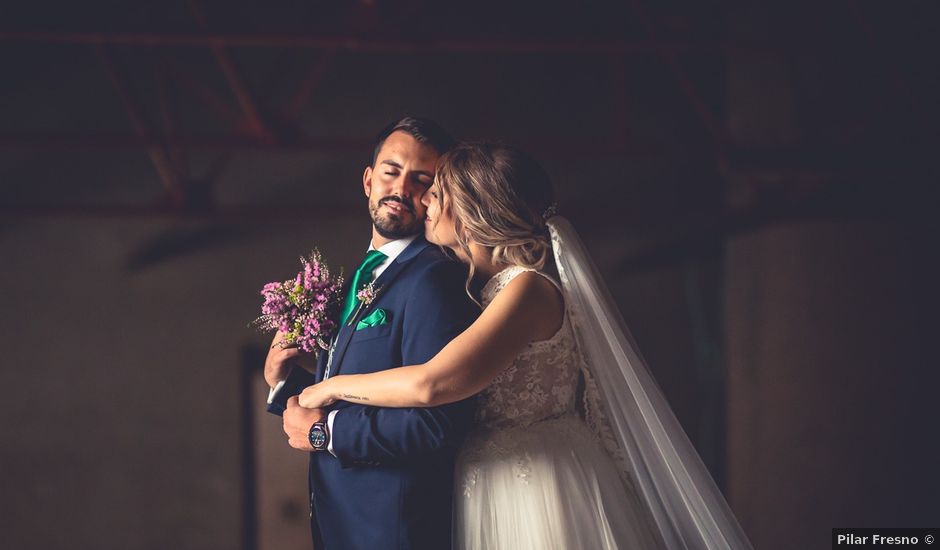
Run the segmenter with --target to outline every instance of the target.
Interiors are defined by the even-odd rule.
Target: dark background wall
[[[375,131],[402,114],[430,115],[463,139],[497,138],[522,146],[542,160],[556,183],[560,212],[572,219],[595,256],[656,378],[757,548],[827,548],[830,527],[936,525],[935,427],[937,273],[935,203],[939,76],[935,61],[939,9],[935,2],[860,2],[749,4],[734,2],[475,3],[457,8],[432,2],[366,0],[348,3],[298,2],[35,3],[1,8],[0,17],[0,356],[0,465],[4,473],[0,541],[4,548],[252,548],[271,543],[264,526],[278,519],[303,525],[303,509],[269,503],[256,480],[279,476],[292,489],[273,420],[256,417],[258,353],[266,340],[244,326],[257,314],[259,286],[293,272],[297,256],[318,245],[333,264],[351,266],[369,239],[368,219],[359,183]],[[302,470],[295,487],[302,499]]]

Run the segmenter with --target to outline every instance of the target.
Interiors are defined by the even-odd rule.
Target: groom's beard
[[[389,196],[381,199],[375,203],[370,203],[369,208],[374,227],[381,236],[387,239],[399,239],[418,234],[423,232],[423,220],[419,220],[415,212],[412,200],[406,197]],[[388,202],[395,202],[401,205],[403,210],[402,214],[396,214],[381,211],[381,206]]]

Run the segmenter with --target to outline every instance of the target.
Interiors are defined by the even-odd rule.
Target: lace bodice
[[[594,378],[584,364],[566,306],[562,326],[549,340],[531,342],[491,384],[478,395],[477,423],[480,437],[471,437],[464,456],[469,463],[490,456],[516,456],[518,447],[526,445],[524,439],[546,437],[536,430],[528,434],[525,429],[544,420],[573,418],[580,412],[593,435],[617,464],[623,479],[629,483],[625,455],[616,442]],[[517,276],[531,269],[515,266],[503,270],[488,281],[481,292],[482,304],[484,308]],[[519,456],[517,465],[520,469],[519,479],[524,481],[527,458]],[[464,482],[465,492],[473,483],[475,470],[471,467]],[[555,426],[570,429],[572,425],[564,422]],[[579,388],[582,407],[578,412]],[[555,283],[548,275],[535,271]]]
[[[530,343],[478,398],[477,422],[487,428],[503,428],[513,426],[524,426],[542,420],[574,412],[579,373],[574,337],[566,313],[562,325],[551,339]],[[530,270],[516,266],[504,270],[490,279],[481,292],[483,307],[488,306],[499,292],[520,274]]]

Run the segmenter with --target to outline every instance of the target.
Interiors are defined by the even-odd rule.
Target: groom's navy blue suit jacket
[[[450,549],[454,462],[458,445],[471,427],[475,408],[471,399],[435,408],[380,408],[337,402],[331,443],[336,456],[324,451],[310,454],[311,524],[316,550]],[[479,311],[465,293],[466,267],[444,255],[437,247],[418,236],[375,281],[378,297],[338,333],[329,375],[373,372],[427,361],[473,322]],[[387,324],[355,330],[358,321],[379,307],[387,313]],[[320,356],[317,379],[322,380],[327,360],[326,352]]]

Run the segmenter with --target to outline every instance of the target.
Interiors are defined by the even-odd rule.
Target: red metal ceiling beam
[[[687,158],[710,155],[698,142],[657,142],[610,136],[593,141],[561,139],[538,137],[514,139],[515,143],[539,153],[556,153],[583,158],[595,158],[599,155],[619,154],[625,157],[646,157]],[[326,153],[350,152],[364,154],[373,146],[372,138],[310,137],[280,141],[273,143],[250,137],[228,136],[188,136],[178,135],[174,142],[175,146],[191,149],[218,150],[317,152]],[[87,135],[39,135],[0,133],[0,148],[12,148],[46,150],[70,149],[81,150],[99,150],[149,148],[165,145],[164,141],[153,136],[101,134]]]
[[[165,135],[167,136],[167,151],[170,159],[178,174],[185,178],[188,172],[188,161],[185,151],[179,145],[177,141],[176,112],[175,93],[176,89],[170,79],[168,69],[168,58],[164,56],[161,60],[156,72],[159,90],[158,97],[161,115],[163,122]]]
[[[303,223],[307,225],[315,221],[360,216],[365,213],[365,205],[332,205],[328,209],[316,204],[306,205],[280,206],[237,205],[199,209],[187,209],[168,204],[122,204],[100,205],[74,204],[36,204],[34,205],[0,205],[0,219],[105,219],[126,220],[167,219],[200,220],[224,222],[264,222]]]
[[[737,42],[701,41],[695,42],[581,38],[544,40],[536,39],[470,39],[448,38],[396,39],[376,39],[339,35],[309,35],[258,33],[217,33],[209,32],[187,33],[157,32],[70,32],[6,31],[0,30],[0,42],[32,42],[98,45],[102,44],[144,46],[233,46],[330,49],[366,51],[425,53],[429,51],[456,52],[553,53],[601,53],[646,54],[661,52],[701,52],[733,50],[778,50],[775,46],[753,42]]]
[[[286,119],[290,121],[296,121],[299,117],[302,110],[312,94],[321,81],[336,53],[336,49],[331,49],[323,52],[311,66],[307,72],[298,89],[283,112]]]
[[[221,45],[211,45],[211,49],[231,88],[243,113],[249,129],[252,134],[265,141],[274,141],[273,136],[264,122],[247,87],[239,75],[233,61]]]
[[[728,145],[727,158],[730,165],[738,169],[749,170],[832,169],[861,168],[898,163],[907,164],[927,161],[940,146],[940,136],[936,134],[896,141],[870,141],[852,144],[804,145],[789,148],[771,147],[752,147],[733,143]],[[587,159],[608,156],[626,158],[662,158],[678,160],[699,160],[713,158],[713,153],[696,141],[663,143],[611,137],[593,141],[538,137],[522,137],[512,141],[538,154],[555,154]],[[243,150],[258,151],[365,154],[373,144],[371,138],[311,137],[273,144],[252,138],[200,136],[178,136],[174,145],[191,149],[231,151]],[[0,148],[46,150],[105,150],[150,148],[164,145],[163,141],[150,136],[122,135],[46,135],[0,134]]]
[[[216,43],[210,43],[209,47],[223,72],[242,110],[250,132],[260,139],[268,141],[274,141],[274,137],[265,123],[247,87],[241,78],[230,55],[226,50],[224,44]],[[189,4],[191,11],[199,26],[204,30],[208,27],[206,17],[200,2],[196,0],[190,0]]]
[[[174,219],[225,222],[252,222],[301,223],[308,226],[312,223],[339,219],[360,218],[368,215],[365,202],[345,202],[326,206],[320,201],[307,204],[246,204],[214,205],[204,208],[186,208],[167,203],[85,204],[48,204],[0,205],[0,219],[110,219],[123,220]],[[581,202],[568,203],[564,209],[564,214],[573,218],[610,220],[622,214],[622,207],[618,204],[599,205],[594,202]],[[353,177],[348,184],[354,185]]]
[[[241,115],[234,109],[229,106],[227,102],[217,95],[214,91],[170,59],[168,59],[168,69],[172,74],[175,80],[185,87],[191,93],[216,112],[221,117],[232,123],[239,123],[242,119]]]
[[[372,139],[335,137],[325,138],[312,137],[274,143],[258,139],[253,136],[224,136],[177,135],[175,145],[194,149],[221,150],[225,149],[268,151],[320,151],[325,152],[366,151],[372,147]],[[133,149],[159,147],[165,145],[165,140],[149,135],[108,134],[104,133],[88,134],[44,134],[0,133],[0,147],[46,150],[65,149]]]
[[[126,77],[120,71],[110,53],[105,46],[98,46],[98,54],[123,103],[138,137],[142,140],[153,141],[141,107],[131,93]],[[148,154],[156,169],[171,199],[180,204],[185,202],[186,195],[184,185],[180,178],[178,173],[164,147],[155,143],[151,143],[147,147]]]
[[[723,148],[728,141],[728,134],[724,125],[712,111],[701,96],[675,56],[676,52],[659,46],[657,52],[675,79],[682,93],[687,99],[698,116],[706,127],[713,139],[720,155]],[[640,0],[630,0],[634,12],[646,29],[653,43],[658,45],[662,44],[656,26]]]

